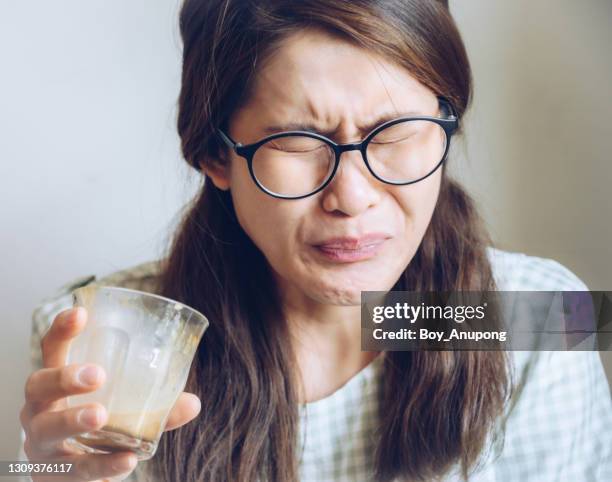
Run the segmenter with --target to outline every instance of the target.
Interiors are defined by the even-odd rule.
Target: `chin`
[[[361,292],[355,293],[354,291],[348,292],[337,292],[327,294],[322,296],[318,296],[317,299],[321,304],[337,306],[355,306],[361,304]]]
[[[305,292],[310,291],[309,295],[312,299],[316,299],[319,303],[324,304],[338,306],[353,306],[361,304],[361,292],[373,289],[372,286],[357,287],[344,285],[340,280],[339,282],[332,284],[327,284],[316,287],[314,291],[310,287],[310,290],[306,288]]]

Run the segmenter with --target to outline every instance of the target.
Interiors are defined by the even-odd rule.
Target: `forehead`
[[[257,113],[258,120],[273,122],[312,120],[328,127],[342,122],[365,121],[380,114],[395,111],[427,111],[437,104],[435,95],[412,76],[408,70],[393,62],[340,38],[319,30],[307,29],[295,33],[286,38],[256,73],[252,93],[243,110],[247,113]]]

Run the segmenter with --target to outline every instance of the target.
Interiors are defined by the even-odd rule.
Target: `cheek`
[[[240,173],[232,178],[231,194],[238,221],[242,228],[272,266],[279,266],[287,256],[287,251],[292,249],[292,245],[297,238],[300,218],[306,203],[280,200],[272,197],[263,192],[255,185],[247,170],[246,175]]]
[[[402,187],[396,190],[395,196],[397,203],[400,207],[405,223],[406,233],[412,244],[419,245],[430,222],[438,199],[441,182],[441,171],[440,169],[426,179],[415,184]]]

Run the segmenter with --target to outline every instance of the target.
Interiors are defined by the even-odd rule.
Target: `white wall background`
[[[23,400],[23,383],[29,372],[28,345],[31,312],[36,303],[69,280],[92,273],[105,274],[158,256],[179,208],[197,188],[180,157],[178,137],[175,132],[176,100],[180,82],[180,40],[177,24],[177,1],[164,0],[80,0],[38,1],[1,1],[0,6],[0,228],[2,320],[0,377],[5,388],[0,396],[0,460],[15,459],[18,440],[18,412]]]
[[[72,278],[93,273],[102,275],[158,256],[182,206],[196,190],[198,181],[182,163],[175,129],[176,103],[180,80],[180,44],[177,26],[177,0],[95,0],[29,1],[0,1],[0,291],[2,299],[0,376],[5,388],[0,399],[0,460],[15,459],[18,445],[18,412],[23,400],[23,384],[28,373],[28,341],[31,312],[36,303]],[[476,0],[451,3],[472,60],[476,82],[475,105],[468,119],[466,158],[454,165],[481,204],[496,241],[504,248],[557,259],[578,274],[592,289],[612,290],[612,234],[610,225],[612,162],[608,147],[612,136],[612,59],[608,52],[612,41],[612,3],[607,0],[562,0],[497,2]]]

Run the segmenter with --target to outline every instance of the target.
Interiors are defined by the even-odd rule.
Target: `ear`
[[[210,177],[214,185],[219,189],[225,191],[229,190],[230,184],[229,167],[227,164],[215,159],[209,159],[208,163],[202,161],[199,163],[201,171],[205,173],[209,177]]]

